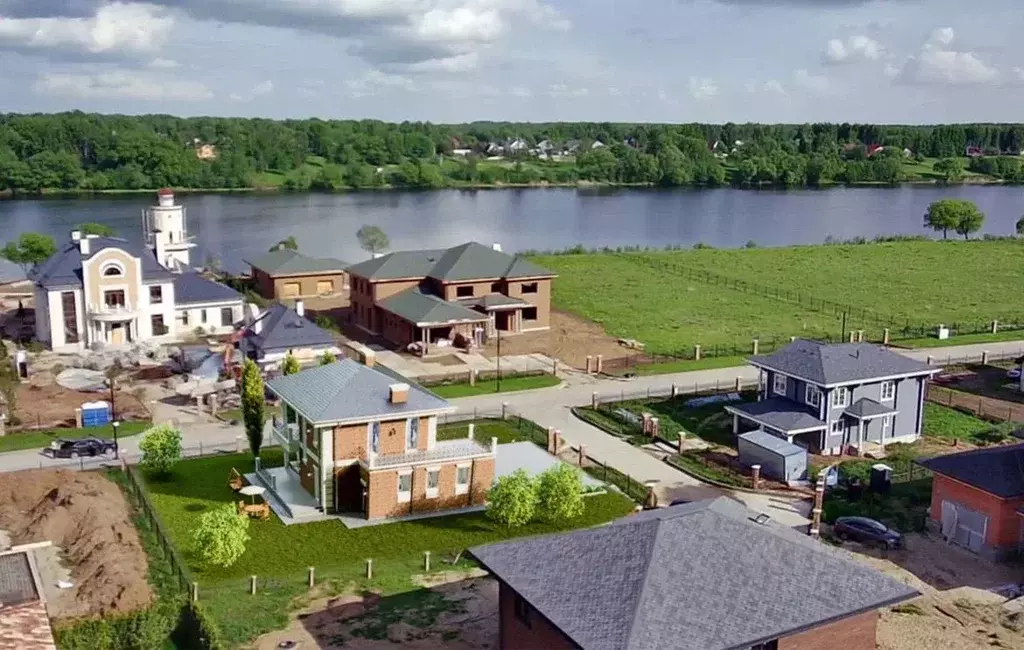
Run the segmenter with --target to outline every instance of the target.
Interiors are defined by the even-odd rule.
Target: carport
[[[807,480],[807,450],[761,430],[757,430],[740,435],[737,440],[740,462],[746,466],[761,465],[761,475],[787,483]]]
[[[784,398],[774,397],[760,401],[725,405],[725,410],[733,416],[733,433],[738,435],[740,419],[758,426],[762,431],[785,440],[790,443],[801,442],[815,452],[823,447],[823,435],[828,425],[819,419],[816,411],[805,405],[796,403]],[[812,434],[801,438],[794,438],[802,434]]]

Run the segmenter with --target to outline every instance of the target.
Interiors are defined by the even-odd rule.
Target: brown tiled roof
[[[55,644],[48,616],[44,605],[41,601],[37,600],[17,605],[5,607],[0,606],[0,650],[56,650]]]

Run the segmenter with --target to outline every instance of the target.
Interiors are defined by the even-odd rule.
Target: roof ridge
[[[641,588],[637,591],[632,604],[633,613],[625,639],[625,650],[632,648],[634,631],[637,627],[637,622],[642,613],[640,605],[648,589],[649,580],[648,579],[655,554],[655,550],[662,531],[662,524],[667,520],[673,520],[706,511],[706,507],[698,509],[686,512],[681,512],[667,518],[658,518],[636,522],[632,525],[638,526],[652,523],[655,527],[655,531],[650,540],[645,563],[643,569],[643,579],[641,583]]]

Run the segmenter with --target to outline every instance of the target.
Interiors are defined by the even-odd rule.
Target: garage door
[[[333,282],[330,280],[321,280],[317,282],[317,295],[328,295],[334,292],[333,286]]]
[[[300,283],[286,283],[282,285],[282,298],[292,298],[300,296]]]
[[[982,548],[987,530],[988,516],[980,512],[967,508],[962,505],[947,501],[942,501],[942,534],[948,540],[975,552],[979,552]]]

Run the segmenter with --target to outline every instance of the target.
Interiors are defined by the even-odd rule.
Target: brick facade
[[[1016,511],[1024,505],[1024,498],[1004,499],[939,474],[935,474],[933,479],[932,496],[929,517],[941,530],[942,501],[949,501],[984,514],[989,517],[984,543],[987,550],[999,555],[1015,552],[1020,545],[1022,526],[1021,516]]]
[[[515,609],[516,592],[502,583],[499,588],[499,650],[575,650],[579,647],[562,633],[534,611],[530,611],[527,615],[528,624],[516,616]]]
[[[319,297],[322,293],[323,283],[331,283],[331,295],[348,295],[347,281],[346,273],[333,273],[302,275],[292,275],[272,276],[259,269],[253,269],[253,278],[257,292],[266,298],[279,300],[284,299]],[[297,288],[297,294],[289,290]]]
[[[483,505],[486,501],[486,494],[494,480],[495,462],[492,457],[473,460],[426,464],[412,468],[372,470],[368,472],[368,492],[367,517],[372,519],[463,508],[472,505]],[[470,487],[467,494],[456,494],[457,466],[470,463]],[[398,503],[398,487],[399,475],[412,472],[411,501]],[[439,472],[438,493],[436,497],[427,498],[428,472],[437,467]]]
[[[341,426],[335,428],[333,433],[334,439],[333,447],[334,453],[334,460],[345,460],[356,459],[365,460],[367,456],[368,424]]]
[[[879,614],[875,610],[844,619],[803,632],[778,639],[778,650],[834,650],[838,648],[845,650],[876,650],[876,631]]]

